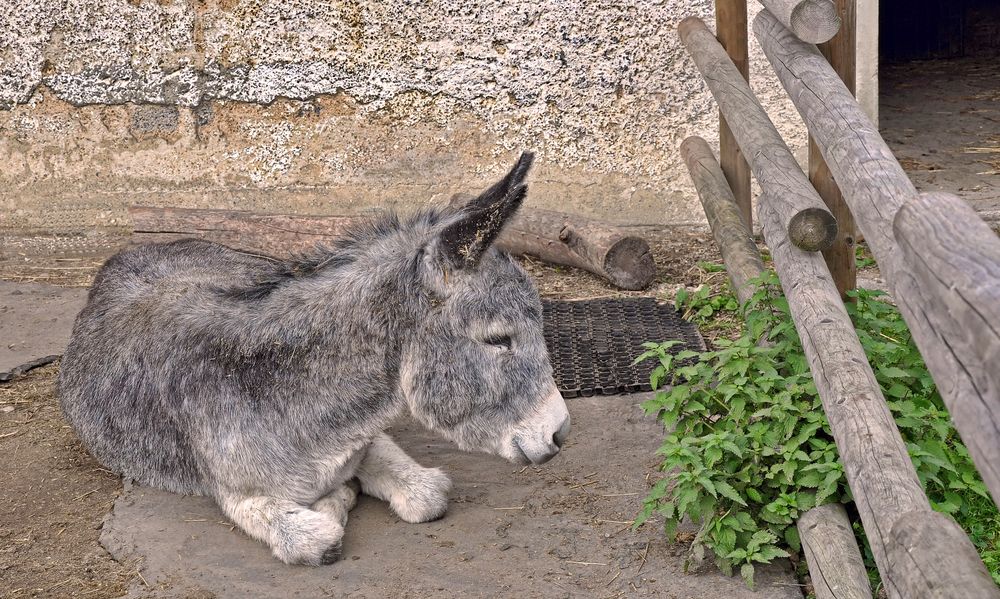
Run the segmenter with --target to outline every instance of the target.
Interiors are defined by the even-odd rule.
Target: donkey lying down
[[[466,450],[487,451],[517,463],[543,463],[557,454],[571,424],[566,406],[554,383],[543,340],[540,297],[523,269],[490,245],[523,201],[532,155],[524,154],[509,174],[458,212],[426,211],[403,223],[393,216],[355,229],[327,249],[301,261],[281,261],[194,239],[128,248],[109,260],[97,276],[62,362],[59,389],[63,409],[81,439],[103,464],[126,477],[176,492],[211,495],[230,519],[286,563],[327,564],[340,558],[344,527],[359,490],[388,502],[394,512],[407,523],[439,519],[446,510],[450,481],[440,469],[422,467],[400,449],[384,431],[405,412]]]

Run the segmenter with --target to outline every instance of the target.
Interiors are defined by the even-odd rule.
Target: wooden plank
[[[1000,502],[1000,239],[965,201],[948,193],[924,193],[897,211],[892,230],[899,245],[900,267],[895,288],[901,304],[912,315],[907,321],[956,426],[995,502]]]
[[[748,29],[747,0],[716,0],[715,7],[717,39],[720,43],[745,81],[749,81]],[[748,227],[752,230],[753,218],[751,206],[751,192],[750,169],[746,159],[723,113],[720,111],[719,119],[720,155],[720,164]]]
[[[694,136],[685,139],[680,146],[680,151],[694,183],[716,242],[719,248],[733,287],[741,304],[745,303],[753,294],[756,287],[747,283],[761,274],[764,268],[760,254],[722,170],[711,149],[704,139]]]
[[[792,245],[768,196],[758,199],[758,215],[798,332],[853,495],[877,565],[884,581],[898,580],[900,576],[888,554],[889,535],[900,515],[912,512],[933,514],[904,444],[850,319],[830,276],[828,268],[820,255],[799,250]],[[985,572],[985,567],[966,536],[955,536],[938,521],[934,520],[941,533],[939,541],[920,548],[929,555],[918,560],[936,580],[955,589],[954,597],[1000,597],[1000,591],[986,594],[967,594],[961,585]],[[943,562],[936,568],[930,555],[952,553],[968,557],[970,548],[974,557],[959,565]],[[897,587],[886,585],[890,598],[913,597]]]
[[[284,256],[313,249],[317,243],[327,242],[341,234],[351,225],[358,222],[359,217],[312,216],[273,214],[260,214],[247,211],[204,209],[168,208],[142,206],[131,206],[128,211],[133,223],[132,242],[165,242],[183,238],[197,237],[224,244],[236,249],[278,256]]]
[[[996,370],[996,362],[982,362],[982,348],[963,344],[949,348],[944,340],[957,341],[948,333],[949,319],[968,324],[980,318],[994,330],[1000,325],[988,308],[997,300],[988,294],[977,295],[984,284],[992,285],[996,272],[979,271],[980,280],[953,273],[954,294],[966,300],[952,299],[954,315],[949,314],[947,304],[932,299],[922,286],[945,274],[940,265],[918,280],[912,272],[924,260],[954,261],[965,269],[994,260],[995,239],[987,244],[986,225],[960,201],[930,197],[920,197],[882,138],[841,81],[814,47],[800,42],[771,16],[762,11],[753,26],[768,58],[820,146],[871,249],[956,424],[996,503],[1000,500],[1000,478],[996,471],[995,447],[999,432],[994,428],[997,386],[981,387],[983,377]],[[899,217],[902,234],[910,227],[906,252],[897,244],[895,219]],[[914,221],[918,205],[929,211],[925,219],[935,218],[941,222]],[[913,204],[905,216],[897,216],[905,202]],[[940,240],[920,238],[934,229]],[[911,253],[903,266],[900,261],[905,252]],[[979,426],[990,423],[985,433]]]
[[[733,132],[763,190],[773,199],[775,209],[788,229],[789,237],[797,247],[812,251],[828,248],[837,234],[837,223],[807,179],[785,143],[748,85],[718,42],[701,20],[695,17],[690,17],[681,22],[678,29],[682,41],[695,63],[724,114],[728,115]]]
[[[814,139],[810,135],[808,140],[809,176],[811,182],[838,222],[838,235],[831,247],[824,251],[824,256],[842,298],[847,299],[847,292],[856,288],[857,274],[855,250],[857,238],[854,219]],[[834,11],[841,13],[843,24],[839,31],[828,43],[822,44],[819,48],[853,96],[855,90],[856,66],[856,0],[835,0]]]
[[[649,285],[655,275],[655,264],[647,242],[623,229],[594,220],[552,211],[523,209],[512,220],[497,239],[499,249],[518,255],[531,254],[549,262],[588,270],[625,289],[641,289]],[[134,228],[133,242],[162,242],[191,237],[212,240],[240,250],[273,255],[280,257],[313,249],[317,243],[329,242],[353,224],[363,221],[366,217],[312,216],[252,213],[247,211],[164,208],[134,206],[129,209]]]
[[[803,513],[796,524],[810,575],[816,599],[871,599],[872,595],[866,569],[844,506],[838,503],[830,503],[813,508]]]
[[[841,19],[836,5],[829,0],[760,0],[761,4],[802,41],[817,44],[829,41],[837,33],[841,26]]]
[[[970,568],[969,564],[981,563],[979,556],[963,530],[950,517],[934,512],[912,512],[897,518],[889,534],[889,578],[883,577],[883,584],[888,589],[895,589],[897,596],[909,599],[952,599],[991,598],[1000,595],[994,582],[985,568]],[[945,579],[939,575],[943,571],[949,574]]]

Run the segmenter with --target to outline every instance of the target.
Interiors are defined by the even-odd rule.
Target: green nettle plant
[[[656,513],[664,519],[668,538],[685,516],[698,525],[687,562],[701,561],[709,548],[719,568],[728,574],[737,569],[752,588],[755,566],[801,549],[795,523],[802,512],[827,502],[852,500],[837,450],[787,305],[773,271],[757,279],[758,292],[742,307],[704,291],[678,293],[676,306],[697,321],[707,309],[738,311],[746,325],[737,340],[717,339],[709,352],[673,351],[676,342],[648,343],[638,361],[657,360],[649,379],[656,396],[642,405],[647,413],[655,414],[668,432],[661,449],[663,477],[652,488],[635,523],[637,527]],[[994,577],[1000,583],[1000,517],[957,434],[899,312],[876,291],[857,290],[848,309],[934,509],[951,514],[969,533]]]

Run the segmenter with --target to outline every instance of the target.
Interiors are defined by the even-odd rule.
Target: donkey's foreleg
[[[248,535],[268,545],[276,557],[283,562],[290,564],[320,565],[333,563],[341,557],[344,528],[337,515],[322,511],[313,510],[289,500],[263,496],[219,495],[217,500],[224,513]]]
[[[342,526],[346,526],[349,511],[355,507],[359,490],[358,483],[352,479],[334,490],[313,504],[312,509],[332,515],[337,518]]]
[[[447,509],[447,495],[450,489],[450,480],[440,469],[422,467],[393,442],[388,435],[382,434],[374,439],[356,473],[363,491],[369,495],[388,501],[393,511],[403,520],[413,523],[425,522],[441,518]]]

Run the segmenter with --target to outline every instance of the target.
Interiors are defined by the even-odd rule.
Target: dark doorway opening
[[[882,135],[919,191],[943,191],[955,194],[969,202],[981,216],[995,227],[1000,226],[1000,0],[880,0],[879,117]]]

